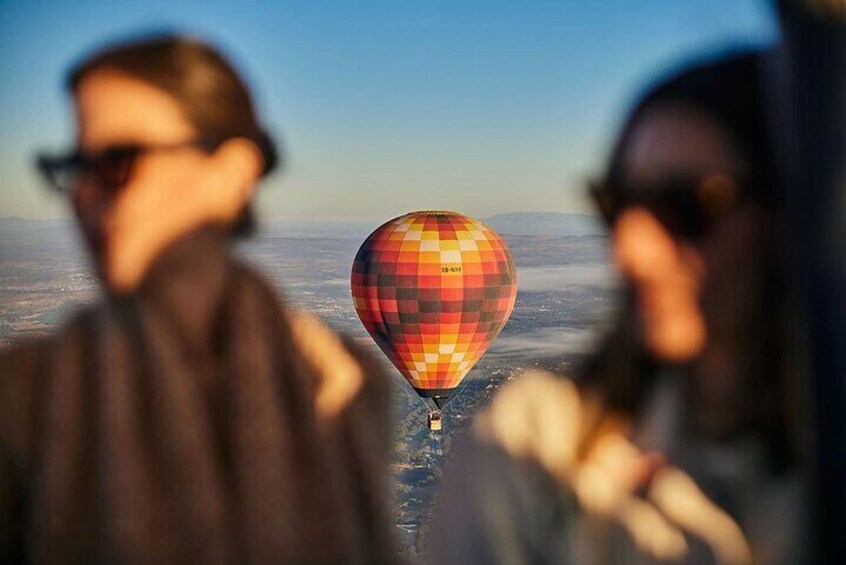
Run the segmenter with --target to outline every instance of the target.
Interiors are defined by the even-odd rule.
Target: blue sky
[[[182,29],[215,42],[236,62],[255,90],[259,107],[270,129],[285,143],[287,171],[267,181],[260,194],[260,212],[264,218],[302,218],[378,221],[417,208],[451,208],[476,216],[513,211],[586,211],[581,186],[598,172],[628,103],[651,77],[699,53],[773,41],[776,23],[765,0],[629,0],[518,2],[444,0],[377,2],[327,1],[248,1],[221,3],[170,0],[49,2],[0,0],[0,216],[59,217],[67,214],[65,203],[43,189],[30,164],[37,148],[65,148],[72,138],[72,124],[60,82],[68,65],[91,48],[122,35],[164,28]]]

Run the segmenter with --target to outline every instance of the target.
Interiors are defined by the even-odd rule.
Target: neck
[[[151,306],[166,317],[194,350],[204,351],[212,347],[216,315],[226,282],[228,264],[229,244],[226,234],[220,229],[213,227],[205,227],[185,235],[165,249],[155,260],[139,286],[137,295],[141,301]]]

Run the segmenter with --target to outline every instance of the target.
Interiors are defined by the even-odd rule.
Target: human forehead
[[[109,69],[93,70],[79,82],[74,97],[76,114],[78,143],[83,148],[95,150],[117,143],[171,143],[180,142],[195,136],[197,131],[190,122],[176,99],[166,92],[126,73]]]
[[[737,139],[716,118],[698,107],[681,102],[667,102],[646,110],[634,126],[623,153],[623,173],[628,180],[647,181],[674,175],[702,174],[717,171],[738,172],[746,166]]]

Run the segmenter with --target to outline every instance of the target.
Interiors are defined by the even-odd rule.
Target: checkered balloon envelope
[[[420,211],[406,214],[389,221],[377,229],[364,241],[354,260],[351,277],[352,293],[357,314],[370,335],[420,396],[434,400],[439,408],[452,394],[503,328],[514,307],[517,290],[516,269],[505,242],[486,224],[458,213],[447,211]]]

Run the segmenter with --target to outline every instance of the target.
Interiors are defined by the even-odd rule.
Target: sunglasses
[[[618,185],[600,184],[590,184],[589,191],[608,225],[613,225],[621,213],[635,207],[642,207],[651,213],[669,232],[677,237],[694,240],[706,235],[723,216],[737,205],[740,199],[740,181],[735,177],[722,173],[712,173],[701,176],[667,178],[658,183]]]
[[[93,179],[100,188],[113,192],[121,189],[130,180],[135,164],[140,157],[150,153],[171,151],[194,147],[210,153],[224,140],[216,138],[191,140],[172,144],[123,144],[110,146],[96,152],[85,152],[78,149],[66,155],[58,156],[39,154],[36,161],[37,167],[49,186],[62,193],[71,193],[83,177]]]

